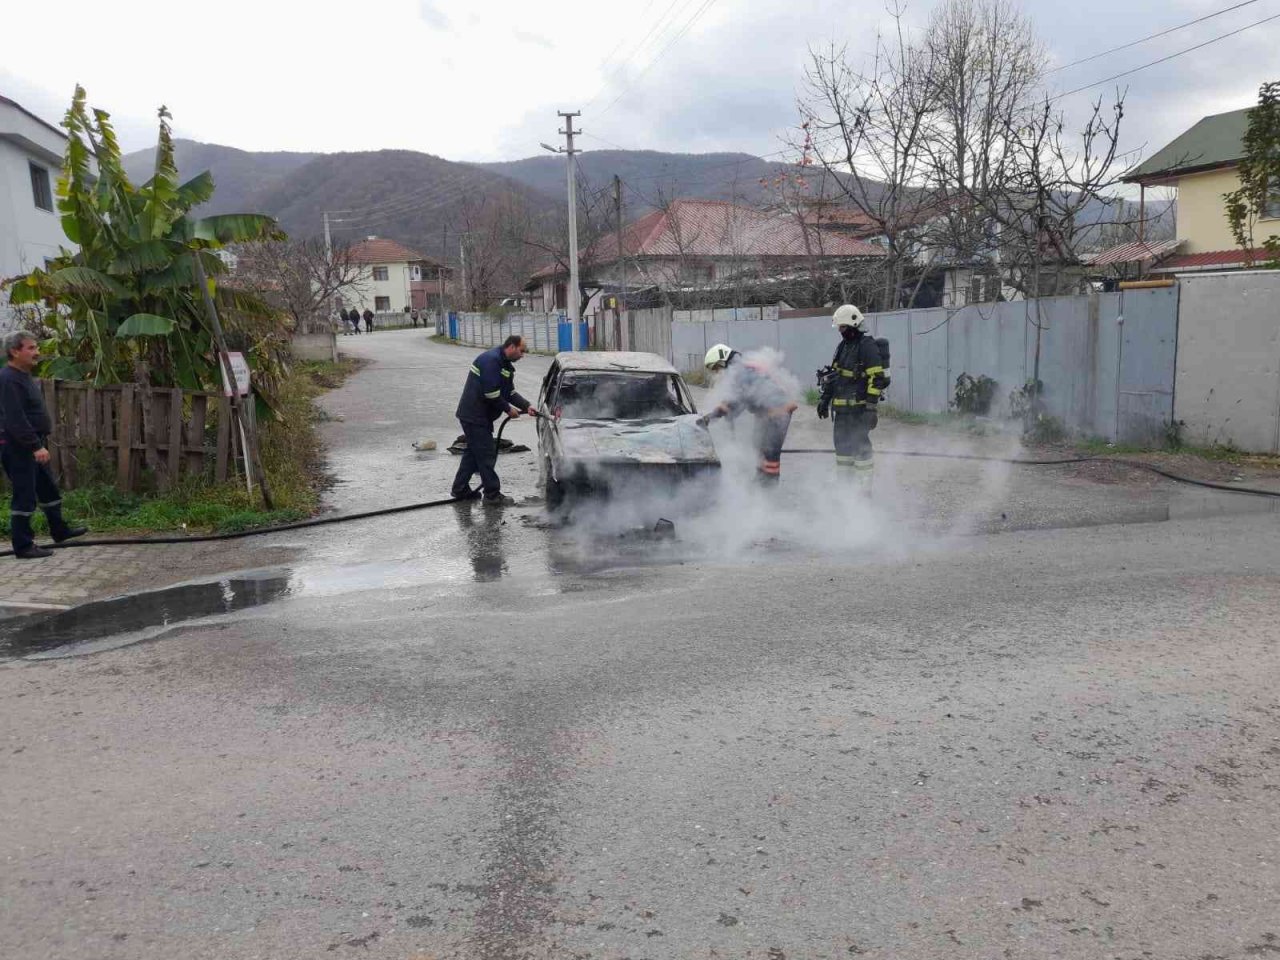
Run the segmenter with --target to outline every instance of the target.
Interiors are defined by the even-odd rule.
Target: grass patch
[[[810,387],[804,391],[804,401],[807,405],[816,407],[821,397],[821,391],[815,387]]]
[[[1199,446],[1183,444],[1171,445],[1167,443],[1148,445],[1109,442],[1103,437],[1092,437],[1080,441],[1075,445],[1080,451],[1095,455],[1134,455],[1158,453],[1172,453],[1183,454],[1214,462],[1223,462],[1235,465],[1250,463],[1268,465],[1268,461],[1275,460],[1264,455],[1251,455],[1229,444],[1216,444],[1209,446]]]
[[[922,426],[928,426],[953,432],[964,433],[974,436],[984,436],[994,432],[999,433],[999,427],[979,420],[972,416],[954,411],[935,413],[913,412],[882,403],[877,408],[877,412],[880,417],[899,423]]]
[[[271,511],[262,510],[256,491],[250,496],[242,480],[218,484],[190,476],[165,493],[122,493],[109,483],[93,483],[63,493],[63,510],[69,521],[88,525],[93,533],[232,532],[304,519],[316,511],[326,480],[323,470],[323,451],[315,426],[323,417],[312,401],[323,392],[338,386],[360,366],[349,359],[336,363],[320,361],[295,362],[283,382],[278,397],[283,420],[261,417],[260,448],[276,506]],[[43,513],[37,512],[32,525],[40,536],[48,533]],[[0,535],[7,539],[10,530],[8,512],[0,512]],[[1,495],[8,497],[7,482]]]
[[[428,339],[432,342],[440,344],[457,345],[461,345],[459,340],[451,338],[446,334],[441,334],[437,333],[430,336]]]

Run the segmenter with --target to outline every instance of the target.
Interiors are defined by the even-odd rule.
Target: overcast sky
[[[91,104],[111,111],[127,150],[154,145],[155,107],[168,105],[178,135],[253,150],[333,151],[407,147],[462,161],[514,159],[539,153],[539,141],[558,142],[556,109],[582,109],[583,148],[612,146],[686,152],[737,151],[774,155],[794,121],[808,47],[836,41],[858,55],[871,50],[877,26],[887,22],[884,0],[486,0],[366,0],[360,3],[226,0],[213,4],[175,4],[167,0],[63,0],[55,7],[31,3],[7,5],[0,92],[54,123],[59,121],[77,81],[88,89]],[[1123,147],[1151,153],[1203,115],[1249,105],[1263,80],[1280,79],[1280,18],[1117,82],[1129,86]],[[1232,0],[1024,0],[1055,64],[1064,64],[1238,3]],[[1280,13],[1280,0],[1256,0],[1242,8],[1159,39],[1051,75],[1054,88],[1065,92]],[[917,27],[927,20],[932,0],[908,3],[907,20]],[[1088,105],[1086,92],[1062,101],[1075,110]]]

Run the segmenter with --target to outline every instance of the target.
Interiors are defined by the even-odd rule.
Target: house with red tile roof
[[[431,310],[438,308],[440,286],[449,282],[449,269],[436,260],[426,256],[392,239],[370,236],[348,248],[351,261],[362,265],[358,283],[343,292],[344,305],[362,312],[367,308],[377,313],[403,313],[406,309]]]
[[[580,255],[580,277],[591,296],[584,313],[594,314],[602,297],[618,290],[701,290],[732,299],[734,292],[816,264],[826,267],[874,261],[885,256],[882,248],[844,232],[819,228],[804,219],[721,201],[680,199],[627,225],[620,234],[606,233]],[[568,265],[556,262],[535,273],[523,287],[533,295],[534,309],[549,312],[566,309]]]

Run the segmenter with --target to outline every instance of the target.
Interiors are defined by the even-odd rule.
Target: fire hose
[[[352,513],[321,517],[231,532],[189,535],[177,535],[108,539],[77,540],[47,545],[53,549],[117,545],[197,543],[230,540],[310,528],[445,506],[466,501],[452,497]],[[1103,456],[1089,456],[1040,459],[1011,458],[973,454],[937,453],[918,451],[880,450],[878,456],[930,458],[990,462],[1024,466],[1052,466],[1094,462],[1113,463],[1147,471],[1173,481],[1225,492],[1280,499],[1280,491],[1219,483],[1186,477],[1144,462]],[[834,454],[834,448],[784,448],[784,454]],[[495,437],[495,444],[500,440],[507,424],[515,418],[509,415],[501,423]],[[0,557],[12,556],[13,550],[0,550]],[[535,411],[534,418],[544,418],[546,414]]]

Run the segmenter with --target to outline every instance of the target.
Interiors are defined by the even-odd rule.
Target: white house
[[[75,249],[63,232],[55,201],[54,191],[67,141],[64,133],[4,96],[0,96],[0,279],[17,277],[43,266],[58,254],[60,247]],[[0,328],[9,327],[14,319],[6,295],[0,295]]]
[[[378,313],[401,313],[406,309],[426,309],[437,305],[441,270],[439,262],[425,256],[393,240],[371,236],[351,246],[350,255],[352,261],[362,265],[357,285],[342,292],[345,305],[363,312],[366,308]],[[448,275],[447,268],[444,272],[447,283]]]

